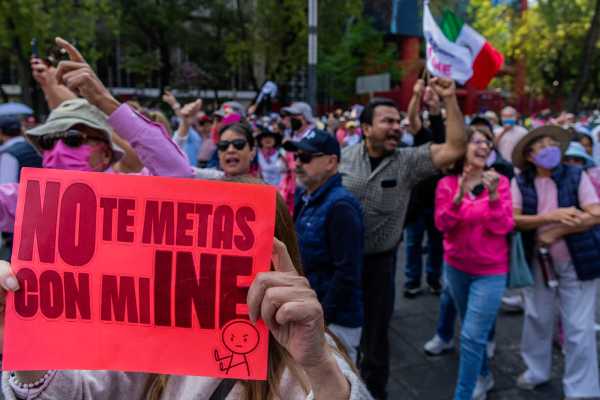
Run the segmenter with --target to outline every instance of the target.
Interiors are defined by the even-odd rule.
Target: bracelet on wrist
[[[9,382],[20,388],[27,389],[31,389],[39,387],[43,385],[50,377],[51,371],[47,371],[42,378],[39,379],[33,382],[28,383],[24,383],[18,380],[14,371],[10,373]]]

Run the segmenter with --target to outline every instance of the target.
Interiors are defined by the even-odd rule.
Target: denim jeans
[[[454,400],[471,400],[478,376],[487,376],[489,372],[486,353],[488,338],[501,304],[501,298],[506,288],[507,280],[506,275],[481,276],[468,274],[446,264],[445,271],[449,290],[460,316],[462,325],[461,331],[459,372]]]
[[[454,336],[455,321],[457,314],[456,307],[449,290],[447,282],[444,282],[444,286],[440,298],[440,306],[439,315],[436,328],[436,333],[444,342],[450,342]],[[493,342],[495,335],[496,323],[495,320],[488,338],[488,342]]]
[[[428,282],[440,280],[443,258],[443,246],[442,235],[436,228],[434,222],[432,209],[424,209],[417,215],[415,220],[407,224],[405,230],[405,266],[406,286],[413,284],[420,284],[423,265],[423,240],[425,232],[427,232],[428,243],[427,248],[428,252],[427,257],[426,270]]]

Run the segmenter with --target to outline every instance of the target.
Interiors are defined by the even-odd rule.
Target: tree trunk
[[[578,75],[574,89],[568,101],[567,109],[572,112],[577,112],[580,104],[580,100],[584,92],[591,75],[592,62],[596,48],[596,44],[600,38],[600,0],[596,0],[595,4],[595,8],[590,27],[587,33],[579,70],[580,74]]]

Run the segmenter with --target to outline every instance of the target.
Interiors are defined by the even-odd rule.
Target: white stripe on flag
[[[455,43],[458,45],[468,48],[471,54],[471,59],[474,61],[487,41],[483,36],[466,24],[464,24],[458,37]]]
[[[427,67],[430,73],[435,76],[451,78],[461,84],[463,84],[471,78],[473,74],[472,66],[474,58],[470,50],[447,39],[447,38],[440,29],[432,16],[428,5],[425,5],[423,26],[425,39],[427,43]]]

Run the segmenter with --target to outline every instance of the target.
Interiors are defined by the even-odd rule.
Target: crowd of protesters
[[[521,355],[527,367],[515,384],[523,390],[533,390],[551,379],[553,339],[562,345],[566,360],[562,389],[567,399],[600,398],[595,328],[596,279],[600,276],[600,205],[600,115],[576,116],[544,112],[525,120],[509,105],[498,115],[492,111],[464,118],[459,107],[453,81],[437,77],[416,82],[407,112],[401,112],[392,100],[377,98],[346,111],[339,109],[319,119],[307,103],[295,102],[275,113],[258,113],[258,105],[245,106],[233,100],[208,114],[201,99],[183,105],[170,91],[161,97],[171,112],[147,109],[135,101],[118,102],[71,43],[56,39],[70,57],[55,68],[36,57],[30,61],[33,75],[44,92],[51,113],[43,124],[33,124],[12,116],[0,118],[0,228],[2,235],[2,259],[9,260],[18,193],[19,170],[33,167],[268,184],[278,188],[273,270],[257,276],[247,297],[250,318],[268,320],[287,303],[302,310],[288,317],[286,324],[268,324],[271,337],[269,379],[263,383],[206,378],[122,373],[111,371],[4,371],[2,391],[6,399],[58,398],[103,399],[117,398],[146,399],[198,398],[257,399],[277,398],[386,399],[390,367],[389,327],[395,305],[397,250],[404,237],[404,297],[411,301],[422,293],[423,271],[428,290],[441,297],[438,323],[432,339],[423,338],[426,354],[439,357],[454,348],[455,317],[460,319],[460,361],[454,398],[458,400],[485,399],[495,383],[488,364],[494,355],[494,333],[498,313],[503,303],[524,309]],[[19,284],[8,261],[0,261],[0,284],[4,290],[19,291]],[[532,275],[531,283],[510,291],[512,269],[524,266]],[[521,244],[525,254],[522,266],[512,250]],[[265,287],[277,288],[280,297],[266,296]]]

